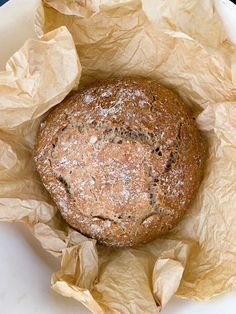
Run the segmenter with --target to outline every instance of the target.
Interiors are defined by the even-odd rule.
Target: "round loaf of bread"
[[[35,148],[35,163],[44,185],[52,197],[66,222],[86,236],[96,239],[101,244],[119,247],[143,244],[172,229],[184,214],[196,194],[202,177],[205,152],[205,147],[203,139],[195,124],[193,115],[183,102],[175,93],[153,81],[144,79],[123,78],[98,82],[72,93],[52,110],[41,125]]]

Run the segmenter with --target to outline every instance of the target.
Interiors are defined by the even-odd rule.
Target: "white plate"
[[[23,225],[15,224],[1,224],[0,225],[0,272],[1,276],[0,281],[0,314],[90,314],[84,307],[74,300],[65,298],[53,292],[50,288],[50,277],[52,272],[56,271],[59,267],[59,262],[44,251],[40,245]],[[34,37],[33,20],[34,12],[39,0],[12,0],[0,8],[0,70],[4,68],[5,63],[9,57],[22,45],[27,38]],[[174,298],[161,313],[166,314],[236,314],[236,293],[232,292],[222,296],[218,297],[208,302],[201,303]],[[232,41],[236,44],[236,6],[225,0],[217,0],[217,8],[224,21],[227,30]]]

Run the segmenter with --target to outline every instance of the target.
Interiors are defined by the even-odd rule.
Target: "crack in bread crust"
[[[85,133],[87,128],[99,129],[103,129],[103,134],[96,142],[96,148],[98,149],[100,143],[108,142],[112,143],[116,143],[122,145],[123,140],[127,140],[140,143],[149,145],[152,150],[152,154],[155,154],[161,157],[160,150],[159,145],[154,139],[154,134],[149,132],[150,133],[146,134],[140,131],[122,128],[123,127],[112,127],[107,124],[92,123],[86,127],[84,124],[72,124],[69,119],[67,126],[62,129],[59,135],[55,140],[55,141],[52,145],[51,158],[53,158],[52,154],[57,145],[59,137],[61,137],[68,127],[71,126],[78,129],[81,133]],[[157,174],[153,169],[152,165],[148,165],[145,160],[145,168],[148,169],[146,172],[147,181],[149,184],[148,192],[149,191],[150,204],[152,208],[152,212],[140,220],[140,224],[144,222],[148,217],[158,214],[158,208],[161,207],[157,200],[156,195],[158,193],[157,189],[159,180]],[[73,198],[72,194],[70,191],[70,185],[67,181],[62,175],[58,175],[54,173],[55,177],[63,184],[67,193]],[[166,162],[165,171],[169,171],[171,167],[172,163],[175,163],[172,150]],[[118,222],[113,219],[105,217],[96,215],[92,215],[92,217],[112,221],[117,224]],[[177,141],[181,140],[178,126],[178,133],[176,137]],[[175,153],[178,153],[178,146],[174,142]],[[96,195],[90,190],[91,193],[97,201]]]

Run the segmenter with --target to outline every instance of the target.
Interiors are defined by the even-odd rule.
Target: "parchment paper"
[[[7,71],[0,73],[0,141],[0,221],[22,221],[28,224],[45,249],[62,260],[61,269],[52,276],[52,288],[64,296],[76,298],[94,313],[113,313],[126,314],[157,313],[174,294],[187,298],[205,300],[234,288],[236,283],[236,125],[235,46],[228,41],[221,21],[216,12],[213,1],[175,0],[111,1],[44,0],[38,11],[35,24],[38,35],[43,36],[40,41],[30,41],[7,63]],[[38,124],[44,113],[63,98],[72,88],[77,86],[81,71],[71,38],[65,26],[48,34],[44,34],[62,25],[66,25],[73,37],[82,67],[81,85],[100,78],[121,75],[140,75],[154,78],[178,92],[188,105],[201,109],[197,121],[209,141],[209,156],[204,180],[196,199],[182,221],[170,234],[142,247],[127,249],[111,249],[97,246],[95,241],[87,239],[67,226],[61,219],[35,173],[31,155]]]

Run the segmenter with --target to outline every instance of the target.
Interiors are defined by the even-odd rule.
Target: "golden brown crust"
[[[192,114],[179,97],[169,90],[155,82],[144,79],[123,78],[98,82],[71,94],[59,105],[51,111],[41,126],[35,149],[35,160],[37,169],[41,176],[44,185],[51,195],[65,220],[72,226],[87,236],[97,239],[99,243],[114,246],[132,246],[150,241],[174,227],[189,206],[197,191],[202,177],[205,152],[205,146],[200,133],[197,129]]]

